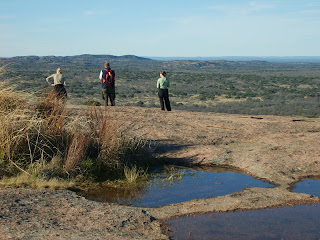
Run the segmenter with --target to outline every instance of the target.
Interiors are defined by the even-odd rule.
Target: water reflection
[[[152,179],[141,186],[129,189],[109,188],[105,188],[98,191],[84,192],[79,194],[89,199],[104,202],[115,202],[128,205],[146,207],[154,207],[187,201],[189,200],[203,198],[226,195],[241,190],[246,187],[273,187],[273,185],[263,181],[255,179],[249,176],[239,173],[230,171],[230,169],[220,168],[213,168],[209,171],[177,168],[171,168],[154,175]]]
[[[302,181],[295,184],[295,189],[292,191],[294,192],[310,194],[316,196],[320,197],[320,179],[319,177],[315,177],[312,179],[308,178]]]
[[[258,240],[268,239],[299,240],[320,239],[320,205],[317,204],[313,205],[306,205],[291,207],[286,207],[275,209],[271,209],[248,211],[229,213],[215,213],[192,217],[182,217],[178,219],[168,221],[171,225],[171,237],[176,240],[208,239],[212,240],[217,239],[221,240],[228,239],[247,240],[260,239]]]
[[[88,199],[101,202],[122,203],[120,204],[130,205],[130,201],[131,202],[139,201],[139,196],[144,194],[145,189],[144,185],[140,186],[136,186],[128,188],[117,188],[105,186],[103,188],[95,189],[90,191],[84,192],[78,192],[78,194],[87,198]]]

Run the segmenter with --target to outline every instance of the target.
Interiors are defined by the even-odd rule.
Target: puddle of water
[[[79,194],[89,199],[104,202],[115,202],[128,205],[143,207],[154,207],[187,201],[189,200],[203,198],[226,195],[241,190],[246,187],[273,187],[273,185],[263,181],[255,179],[249,176],[240,173],[232,172],[220,172],[227,169],[216,169],[216,172],[199,171],[187,169],[176,168],[174,173],[160,174],[156,176],[149,182],[138,188],[128,189],[105,188],[99,191],[94,192],[80,193]]]
[[[310,179],[306,179],[301,182],[299,182],[295,184],[295,189],[292,191],[294,192],[310,194],[316,196],[320,197],[320,180]]]
[[[267,239],[286,240],[313,240],[320,239],[320,204],[303,205],[292,207],[284,207],[276,209],[269,209],[248,211],[228,213],[213,213],[199,216],[183,217],[173,220],[166,221],[170,224],[171,236],[176,240],[190,240],[195,239],[200,240],[208,239],[212,240],[216,239],[221,240],[227,239],[248,240],[258,239],[261,240]]]

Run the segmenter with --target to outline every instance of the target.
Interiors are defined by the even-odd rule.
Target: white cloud
[[[300,13],[305,14],[319,14],[320,12],[320,10],[319,9],[315,9],[313,10],[305,10],[300,12]]]
[[[254,12],[259,12],[259,11],[275,9],[277,7],[274,5],[270,4],[266,4],[258,3],[254,1],[250,1],[252,2],[248,2],[248,4],[244,5],[230,6],[232,5],[223,5],[209,6],[208,9],[218,11],[223,12],[227,14],[236,14],[247,15]]]
[[[154,21],[161,22],[167,22],[175,24],[188,25],[190,24],[191,25],[201,22],[201,18],[197,16],[189,16],[185,17],[177,17],[159,18]],[[154,20],[149,20],[152,21]]]
[[[91,10],[87,10],[89,11],[85,11],[84,14],[85,15],[96,15],[96,12]]]
[[[227,7],[225,6],[219,5],[217,6],[209,6],[208,9],[213,10],[222,11],[226,11],[227,9]]]
[[[252,11],[258,11],[270,9],[275,9],[276,7],[275,5],[267,4],[258,4],[257,2],[253,1],[251,2],[249,2],[249,9],[247,10]]]

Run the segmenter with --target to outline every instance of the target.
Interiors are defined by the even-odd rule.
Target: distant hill
[[[68,68],[83,68],[101,69],[106,61],[110,62],[112,68],[127,70],[153,70],[151,71],[160,70],[172,70],[177,71],[181,70],[194,71],[206,71],[224,69],[228,69],[233,70],[241,68],[246,68],[270,66],[271,63],[264,61],[259,61],[255,60],[251,61],[237,61],[215,60],[159,60],[131,55],[118,56],[108,55],[97,55],[83,54],[85,55],[69,56],[41,56],[43,57],[35,56],[23,56],[8,58],[0,58],[0,64],[5,65],[11,69],[26,68],[34,69],[35,68],[55,68],[59,67]]]
[[[282,56],[284,57],[272,56],[265,57],[253,56],[222,56],[218,57],[148,57],[155,60],[165,61],[182,60],[204,61],[214,61],[218,60],[235,61],[265,61],[273,63],[320,63],[320,56],[292,56],[288,57]]]
[[[95,55],[83,54],[85,55],[69,56],[64,57],[60,56],[45,56],[41,57],[37,56],[23,56],[8,58],[0,58],[0,60],[3,64],[7,65],[11,68],[30,67],[34,68],[36,64],[40,68],[51,66],[76,67],[74,66],[89,68],[102,68],[105,62],[107,61],[111,63],[112,67],[119,68],[117,67],[126,68],[133,67],[138,69],[147,65],[155,65],[158,61],[136,56],[130,55],[121,56],[105,55]]]

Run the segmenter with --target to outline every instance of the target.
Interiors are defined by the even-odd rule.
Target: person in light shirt
[[[54,87],[54,90],[57,98],[62,99],[67,99],[67,92],[65,88],[65,79],[63,75],[62,74],[61,68],[57,68],[56,73],[51,75],[50,76],[46,78],[46,80],[50,85]],[[52,80],[53,80],[53,82],[49,81]]]

